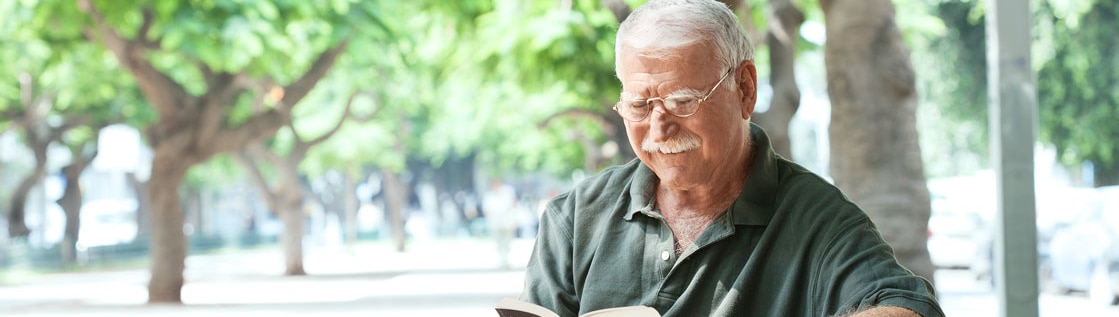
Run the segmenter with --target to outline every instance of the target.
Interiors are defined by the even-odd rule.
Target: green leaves
[[[1058,157],[1067,164],[1078,164],[1082,161],[1091,161],[1099,168],[1114,170],[1113,166],[1119,166],[1119,150],[1113,141],[1119,138],[1119,127],[1113,121],[1119,117],[1119,60],[1119,39],[1115,38],[1114,27],[1119,21],[1119,2],[1099,0],[1089,10],[1059,1],[1052,1],[1049,8],[1052,12],[1053,58],[1045,62],[1038,76],[1039,98],[1043,140],[1057,144]],[[1081,11],[1081,16],[1071,16]],[[1074,24],[1068,20],[1078,20]]]

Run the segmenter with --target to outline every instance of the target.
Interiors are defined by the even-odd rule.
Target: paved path
[[[142,269],[105,272],[70,273],[32,276],[24,283],[0,286],[0,316],[339,316],[433,316],[494,317],[492,305],[503,296],[517,296],[523,283],[522,270],[531,249],[531,241],[521,240],[514,243],[509,267],[504,268],[498,263],[495,244],[482,240],[461,241],[417,241],[411,243],[407,252],[398,253],[381,244],[357,246],[353,249],[314,247],[308,250],[305,266],[310,275],[301,277],[282,277],[282,254],[277,250],[232,251],[213,255],[196,255],[188,258],[182,305],[145,305],[147,271]],[[995,316],[997,300],[989,287],[970,278],[966,271],[941,270],[937,272],[938,289],[947,314],[952,317]],[[1061,296],[1045,294],[1040,299],[1042,316],[1119,316],[1119,306],[1105,307],[1091,303],[1083,296]]]

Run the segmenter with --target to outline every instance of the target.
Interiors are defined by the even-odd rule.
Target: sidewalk
[[[38,276],[25,284],[0,286],[0,316],[326,316],[436,316],[495,317],[492,305],[504,296],[516,296],[521,290],[523,269],[532,247],[532,240],[516,240],[510,253],[511,267],[502,269],[497,260],[496,243],[486,240],[463,240],[459,241],[412,241],[404,253],[395,252],[386,244],[369,244],[357,246],[351,251],[341,247],[309,247],[304,261],[308,276],[283,277],[282,253],[277,249],[251,250],[192,256],[187,259],[186,282],[182,292],[184,305],[146,305],[148,272],[144,269],[107,272],[67,273]],[[936,277],[941,303],[947,315],[952,317],[993,316],[997,313],[997,300],[991,288],[962,270],[939,270]],[[1119,306],[1106,307],[1090,302],[1085,296],[1042,294],[1040,300],[1041,316],[1119,316]]]
[[[406,252],[395,252],[386,244],[359,245],[349,252],[343,247],[309,249],[304,261],[308,276],[283,277],[282,255],[278,249],[239,251],[213,255],[199,255],[187,257],[182,305],[146,305],[148,273],[146,269],[106,272],[49,274],[22,285],[0,286],[0,316],[269,316],[495,316],[492,307],[500,298],[519,294],[523,281],[522,272],[532,246],[531,240],[515,240],[510,256],[512,266],[503,269],[497,261],[496,244],[486,240],[464,240],[460,241],[411,241]]]

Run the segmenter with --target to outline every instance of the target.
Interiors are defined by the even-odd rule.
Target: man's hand
[[[846,317],[922,317],[918,314],[905,308],[898,307],[883,306],[879,307],[874,307],[848,315]]]

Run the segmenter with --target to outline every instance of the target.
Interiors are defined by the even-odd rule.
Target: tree
[[[771,0],[768,2],[770,15],[767,20],[766,43],[769,53],[769,78],[773,93],[768,110],[755,116],[755,121],[766,129],[770,137],[775,151],[782,156],[792,160],[791,142],[789,134],[789,123],[798,110],[800,101],[800,91],[796,82],[795,71],[796,50],[798,43],[800,26],[806,20],[804,15],[790,0]]]
[[[32,171],[21,181],[9,202],[8,211],[8,232],[10,237],[17,238],[25,238],[31,233],[24,221],[26,200],[28,195],[34,186],[41,182],[46,175],[48,147],[53,143],[59,141],[67,131],[84,124],[81,119],[75,116],[65,117],[62,122],[52,124],[51,119],[55,92],[36,93],[36,82],[30,73],[23,72],[20,77],[21,97],[20,107],[6,109],[3,116],[9,118],[13,126],[23,134],[24,142],[32,152],[35,159],[35,164]]]
[[[478,24],[459,27],[458,35],[479,49],[449,51],[452,58],[469,65],[478,65],[476,72],[484,74],[481,79],[484,85],[500,89],[496,104],[480,106],[493,109],[498,113],[509,111],[523,114],[523,122],[513,122],[495,117],[483,117],[501,127],[490,131],[534,131],[536,138],[515,137],[482,130],[484,148],[495,147],[500,154],[523,153],[519,155],[504,155],[524,163],[557,158],[574,161],[582,164],[549,164],[581,166],[593,171],[612,163],[620,163],[635,158],[625,136],[623,121],[611,109],[621,90],[614,73],[613,36],[620,20],[628,14],[628,7],[617,1],[584,1],[540,2],[517,4],[496,2],[491,9],[476,12]],[[544,139],[563,146],[542,148],[525,144],[523,140],[539,141]],[[488,153],[482,153],[479,158],[484,161],[492,158]],[[529,99],[528,103],[514,99],[520,97]],[[533,166],[517,166],[528,170]],[[505,160],[499,156],[492,159]]]
[[[336,134],[348,120],[352,119],[352,106],[359,92],[355,91],[349,96],[342,114],[329,130],[312,139],[304,139],[297,130],[293,120],[288,122],[286,126],[291,143],[285,155],[262,144],[251,144],[239,152],[240,160],[248,170],[270,209],[281,218],[284,225],[281,242],[285,256],[285,275],[306,275],[303,265],[303,250],[302,246],[303,228],[303,203],[307,194],[300,181],[299,167],[311,149],[327,140]],[[276,174],[271,183],[263,170],[265,162],[272,167]]]
[[[37,4],[37,12],[54,30],[42,31],[75,37],[86,37],[105,47],[136,80],[142,94],[158,115],[158,121],[146,129],[146,139],[155,151],[146,196],[152,208],[152,233],[151,244],[152,276],[149,286],[149,302],[180,302],[184,263],[187,251],[178,186],[192,167],[218,154],[235,151],[272,135],[286,123],[293,109],[328,71],[347,47],[348,39],[385,36],[386,31],[376,14],[377,3],[353,3],[337,1],[326,3],[253,1],[249,2],[198,2],[158,1],[146,3],[79,0],[75,6],[73,1],[45,1]],[[252,107],[253,96],[261,96],[276,87],[282,88],[285,94],[275,102],[256,108]]]
[[[1119,183],[1119,164],[1112,158],[1119,155],[1112,140],[1119,131],[1110,121],[1116,116],[1117,98],[1106,92],[1113,92],[1117,65],[1114,61],[1115,41],[1109,32],[1115,23],[1115,0],[1074,1],[1047,0],[1034,7],[1037,26],[1034,30],[1034,69],[1038,70],[1038,86],[1040,129],[1040,141],[1053,146],[1058,151],[1058,159],[1064,164],[1075,166],[1087,163],[1092,166],[1094,186],[1102,186]],[[970,164],[960,164],[961,157],[977,157],[980,165],[986,165],[987,137],[986,97],[985,12],[981,1],[969,0],[940,1],[932,8],[947,26],[947,34],[932,41],[929,65],[921,69],[929,74],[925,80],[931,105],[935,105],[946,122],[940,129],[953,131],[944,151],[934,151],[953,158],[952,173]]]
[[[825,55],[829,95],[832,105],[832,115],[830,127],[831,153],[830,170],[837,186],[843,189],[850,199],[861,206],[877,224],[884,238],[893,247],[899,262],[918,274],[932,280],[934,271],[926,245],[927,224],[930,213],[930,200],[917,139],[915,75],[897,23],[893,3],[888,0],[820,0],[826,21]]]
[[[66,221],[61,249],[61,255],[62,263],[66,265],[75,264],[77,256],[77,245],[81,222],[80,212],[83,200],[80,182],[81,175],[97,156],[97,135],[105,126],[105,124],[92,125],[73,130],[61,139],[60,141],[66,145],[71,155],[71,162],[62,168],[61,172],[65,180],[63,195],[56,201],[64,211]]]
[[[1041,140],[1056,146],[1059,159],[1066,164],[1075,165],[1090,162],[1093,169],[1094,186],[1119,185],[1119,126],[1114,122],[1119,115],[1119,39],[1115,35],[1115,26],[1119,24],[1119,0],[1096,0],[1074,3],[1047,1],[1041,4],[1038,30],[1040,41],[1050,45],[1038,46],[1052,48],[1038,53],[1044,60],[1038,75],[1038,90],[1041,130]]]

